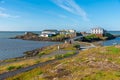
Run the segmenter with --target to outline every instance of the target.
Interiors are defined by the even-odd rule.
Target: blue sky
[[[0,0],[0,31],[37,31],[45,29],[74,29],[78,31],[86,31],[93,27],[95,27],[97,26],[105,28],[107,30],[120,30],[120,0]]]

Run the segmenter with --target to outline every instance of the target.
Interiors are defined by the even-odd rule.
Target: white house
[[[72,33],[76,33],[76,30],[70,29],[72,30],[68,30],[68,32]]]
[[[102,28],[98,27],[96,28],[92,28],[91,30],[91,34],[96,34],[98,36],[104,36],[104,35],[106,31]]]
[[[54,35],[50,34],[40,34],[39,38],[40,37],[50,37]]]
[[[61,34],[65,34],[63,35],[67,34],[71,34],[76,33],[76,30],[75,30],[69,29],[71,30],[63,30],[59,31],[60,33]]]
[[[40,37],[49,37],[59,34],[59,31],[55,30],[51,30],[53,29],[49,30],[43,30],[40,35]]]

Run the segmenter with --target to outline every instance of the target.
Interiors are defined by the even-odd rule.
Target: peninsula
[[[25,32],[25,33],[24,35],[20,35],[13,38],[11,39],[20,39],[27,40],[42,41],[57,41],[61,42],[66,41],[70,39],[74,39],[73,38],[75,39],[77,37],[80,37],[76,39],[77,40],[84,42],[89,42],[100,41],[113,39],[116,37],[114,36],[113,35],[109,33],[105,30],[103,28],[97,27],[96,28],[92,28],[90,33],[82,32],[78,32],[75,30],[60,30],[60,31],[52,29],[43,30],[40,34],[36,34],[31,32]],[[83,36],[81,37],[78,36]]]

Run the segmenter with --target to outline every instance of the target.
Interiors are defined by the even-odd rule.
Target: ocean
[[[120,31],[107,31],[110,33],[114,35],[120,35]]]
[[[59,44],[61,42],[54,42],[40,41],[31,41],[27,40],[13,39],[8,39],[11,37],[15,37],[17,35],[22,35],[26,32],[0,32],[0,60],[3,60],[11,58],[20,57],[25,55],[23,53],[30,50],[33,50],[37,48],[41,48],[42,47],[51,45],[55,44]],[[36,33],[40,33],[38,32],[33,32]]]
[[[14,37],[18,35],[22,35],[26,32],[24,31],[18,31],[14,32],[0,32],[0,60],[3,60],[11,58],[20,57],[25,55],[23,53],[27,51],[37,49],[35,48],[40,48],[46,46],[52,45],[54,44],[58,44],[61,42],[54,42],[40,41],[31,41],[27,40],[13,39],[9,39],[10,37]],[[104,46],[109,46],[114,44],[112,43],[116,43],[120,44],[120,37],[119,37],[115,39],[102,42],[103,47]],[[109,31],[110,33],[116,35],[120,35],[120,31]],[[38,31],[33,32],[39,34],[40,32]]]
[[[120,37],[118,37],[116,38],[111,40],[103,41],[102,44],[104,46],[109,46],[113,45],[117,43],[118,44],[120,44]],[[107,31],[110,33],[114,35],[120,35],[120,31]]]

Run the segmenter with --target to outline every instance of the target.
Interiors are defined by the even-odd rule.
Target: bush
[[[63,55],[57,54],[59,55],[55,55],[55,59],[62,59],[63,57]]]
[[[100,40],[100,38],[94,34],[90,34],[90,35],[83,37],[83,41],[88,41],[89,42],[93,41]]]
[[[74,52],[69,52],[65,54],[64,53],[63,57],[68,57],[76,53]]]
[[[40,75],[44,73],[41,71],[37,73],[39,74],[37,75]]]
[[[16,69],[18,69],[22,68],[21,64],[20,66],[17,66]]]
[[[78,49],[81,47],[79,46],[81,45],[77,44],[73,46]]]
[[[10,71],[11,70],[15,69],[17,67],[13,66],[10,66],[6,69]]]
[[[55,59],[60,59],[71,56],[72,55],[76,53],[74,52],[69,52],[65,54],[60,54],[62,55],[58,54],[60,55],[55,55]]]
[[[38,54],[39,56],[40,57],[46,53],[43,52],[41,52]]]

